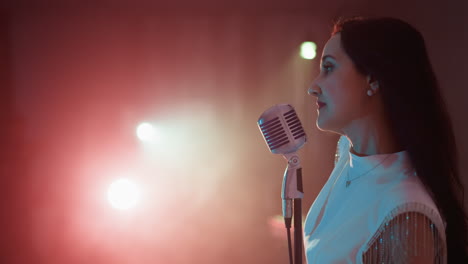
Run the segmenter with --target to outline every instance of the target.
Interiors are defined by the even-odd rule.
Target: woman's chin
[[[324,123],[319,121],[321,120],[317,120],[316,125],[319,130],[324,131],[328,131],[327,126],[326,128],[326,124],[322,124]]]
[[[325,122],[327,121],[319,118],[318,117],[316,124],[317,127],[320,131],[333,132],[337,133],[337,130],[329,123],[331,122]]]
[[[324,131],[328,130],[327,127],[327,123],[325,118],[319,114],[317,118],[316,125],[319,130]]]

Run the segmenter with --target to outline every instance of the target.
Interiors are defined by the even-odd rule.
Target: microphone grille
[[[280,104],[272,107],[265,111],[260,117],[258,121],[258,125],[269,148],[272,153],[283,154],[294,152],[301,148],[306,141],[306,135],[301,123],[293,107],[288,104]]]
[[[260,128],[267,144],[271,152],[280,147],[289,143],[290,142],[286,133],[286,131],[282,124],[282,123],[279,117],[276,117],[264,123],[259,125]]]
[[[293,109],[288,112],[284,113],[284,117],[291,132],[294,139],[298,139],[301,137],[305,136],[305,132],[301,123],[294,109]]]

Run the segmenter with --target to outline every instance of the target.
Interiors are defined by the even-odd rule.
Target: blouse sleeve
[[[363,255],[363,263],[399,263],[410,264],[433,263],[445,263],[445,241],[439,236],[439,232],[433,222],[424,214],[417,212],[406,212],[397,215],[388,221],[384,222],[379,231],[372,239],[370,245]]]

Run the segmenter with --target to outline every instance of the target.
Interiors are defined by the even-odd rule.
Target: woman
[[[331,175],[311,207],[304,226],[304,242],[308,263],[468,263],[466,247],[467,243],[466,215],[462,204],[464,191],[459,178],[455,140],[449,117],[441,97],[437,81],[428,57],[422,35],[409,24],[395,18],[355,18],[341,19],[336,22],[331,36],[323,50],[320,73],[307,92],[317,98],[318,112],[317,125],[320,130],[333,132],[341,135],[338,145],[339,158]]]

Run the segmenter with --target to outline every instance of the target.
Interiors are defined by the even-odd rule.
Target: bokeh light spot
[[[140,191],[137,185],[133,182],[128,179],[119,179],[111,184],[108,190],[108,199],[112,206],[113,207],[120,210],[126,210],[132,208],[136,206],[140,199]]]
[[[136,131],[137,136],[141,141],[148,142],[157,142],[159,139],[158,131],[156,130],[154,126],[149,123],[145,122],[140,124],[139,124]]]
[[[313,42],[307,41],[309,42],[303,42],[301,46],[300,53],[302,58],[310,60],[314,59],[316,56],[316,49],[317,47],[315,43]]]

